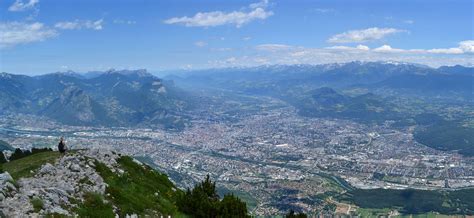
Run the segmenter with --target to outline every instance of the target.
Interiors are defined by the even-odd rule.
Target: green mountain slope
[[[302,95],[294,96],[290,102],[298,109],[300,114],[304,116],[315,117],[323,117],[340,118],[353,119],[362,122],[382,122],[386,120],[395,120],[403,118],[398,112],[394,110],[396,106],[391,104],[380,97],[370,93],[353,97],[341,94],[330,88],[324,87],[318,89],[312,90]]]

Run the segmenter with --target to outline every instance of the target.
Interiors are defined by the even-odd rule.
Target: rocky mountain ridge
[[[91,193],[98,195],[105,196],[108,185],[95,169],[98,163],[103,164],[112,172],[122,176],[125,172],[116,161],[122,156],[112,151],[104,150],[92,149],[90,150],[81,150],[72,152],[60,157],[53,163],[46,163],[36,170],[34,176],[15,179],[7,172],[0,174],[0,211],[4,214],[0,214],[7,217],[19,217],[23,216],[34,217],[41,217],[47,215],[59,215],[72,216],[77,215],[77,208],[80,208],[83,203],[85,196]],[[35,200],[41,202],[41,205],[35,205]],[[140,162],[136,161],[137,165],[142,165]],[[114,210],[119,210],[116,206]]]
[[[97,72],[92,76],[85,76],[71,72],[55,73],[37,76],[27,76],[2,73],[0,77],[0,113],[19,113],[30,114],[48,117],[65,124],[72,125],[124,126],[148,125],[169,128],[181,128],[185,121],[183,114],[190,106],[189,95],[169,82],[156,77],[144,70],[110,70],[105,72]]]

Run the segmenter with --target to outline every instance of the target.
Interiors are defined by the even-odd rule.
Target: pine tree
[[[0,152],[0,164],[6,163],[7,161],[3,152]]]
[[[177,197],[176,205],[178,206],[179,210],[193,217],[208,217],[212,218],[219,217],[249,217],[246,204],[237,197],[232,194],[226,195],[224,197],[221,201],[217,192],[215,182],[212,182],[209,175],[207,175],[206,179],[202,182],[194,186],[192,190],[188,189],[184,193]]]
[[[291,209],[288,214],[285,215],[286,218],[307,218],[307,215],[301,212],[297,214],[296,214],[294,210]]]
[[[10,160],[11,161],[19,159],[24,157],[25,155],[23,151],[24,150],[19,149],[21,148],[16,148],[15,150],[10,157],[9,161]]]
[[[246,203],[242,201],[237,197],[236,197],[232,194],[226,194],[220,203],[219,207],[218,216],[221,217],[251,217],[247,214],[247,210]]]

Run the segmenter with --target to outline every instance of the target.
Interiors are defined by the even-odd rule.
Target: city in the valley
[[[190,187],[208,174],[218,183],[220,192],[234,192],[247,201],[253,215],[281,214],[290,208],[296,207],[308,212],[326,210],[333,205],[340,212],[349,214],[355,208],[324,197],[328,193],[343,193],[355,188],[360,189],[405,189],[409,188],[426,190],[455,189],[474,187],[474,170],[473,159],[459,154],[454,151],[440,151],[421,144],[414,140],[414,127],[397,128],[389,121],[378,124],[364,124],[345,119],[325,118],[312,118],[300,116],[294,107],[280,100],[268,97],[256,99],[249,97],[245,102],[225,101],[218,105],[207,105],[214,109],[204,108],[190,115],[190,122],[180,131],[160,128],[120,127],[113,128],[64,125],[44,117],[20,114],[4,116],[0,117],[0,137],[15,147],[26,149],[34,147],[54,147],[59,137],[64,136],[68,146],[73,149],[92,148],[108,149],[130,155],[168,174],[173,181],[181,187]]]

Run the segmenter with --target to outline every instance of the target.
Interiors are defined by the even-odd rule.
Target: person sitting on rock
[[[60,141],[58,145],[58,151],[62,154],[64,154],[66,151],[67,150],[66,145],[64,141],[64,138],[62,137],[61,136]]]

